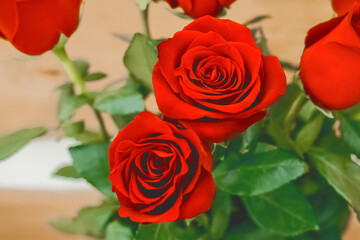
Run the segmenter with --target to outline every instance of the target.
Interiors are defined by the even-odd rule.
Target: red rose
[[[0,37],[1,37],[7,40],[19,50],[30,55],[38,55],[50,50],[56,45],[59,40],[61,33],[65,34],[69,38],[76,29],[78,25],[79,10],[81,4],[81,0],[0,0]]]
[[[317,25],[309,31],[305,41],[305,48],[300,65],[300,77],[303,83],[305,90],[315,104],[327,109],[336,110],[348,108],[355,105],[360,102],[360,70],[359,66],[360,62],[360,3],[354,5],[348,14]]]
[[[166,0],[168,3],[172,8],[181,7],[187,15],[195,19],[206,15],[210,15],[215,17],[220,13],[221,13],[224,7],[229,7],[232,3],[236,1],[237,0]]]
[[[349,10],[352,4],[356,2],[360,2],[360,0],[332,0],[332,4],[333,8],[338,14],[340,16],[346,14]]]
[[[212,173],[212,156],[208,147],[202,143],[198,136],[192,130],[180,129],[168,122],[162,121],[151,113],[142,112],[129,125],[119,132],[109,148],[109,157],[111,173],[110,178],[121,205],[119,212],[120,217],[130,217],[131,221],[142,222],[170,222],[179,219],[191,218],[210,209],[215,189]]]
[[[201,136],[214,142],[220,142],[233,137],[238,133],[245,130],[254,123],[263,119],[266,114],[263,110],[285,93],[286,85],[286,77],[277,58],[270,56],[262,56],[262,52],[256,45],[248,28],[232,21],[218,19],[208,16],[197,19],[172,37],[158,46],[159,54],[159,59],[153,70],[153,82],[156,98],[159,108],[167,118],[179,120],[184,126],[191,128]]]

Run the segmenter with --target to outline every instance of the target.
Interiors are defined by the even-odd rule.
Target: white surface
[[[34,140],[17,153],[0,163],[0,188],[5,189],[13,189],[46,190],[86,190],[92,188],[87,182],[81,179],[71,179],[51,176],[59,167],[71,164],[71,158],[67,149],[70,146],[75,145],[75,142],[67,139],[59,141],[51,137]]]

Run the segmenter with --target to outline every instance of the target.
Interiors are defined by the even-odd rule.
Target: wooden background
[[[53,130],[50,134],[54,134],[56,127],[55,108],[57,97],[56,87],[68,80],[56,59],[51,53],[47,53],[42,56],[27,60],[5,41],[0,40],[0,133],[8,132],[21,127],[37,125],[44,125]],[[68,46],[70,56],[74,58],[81,58],[91,61],[91,71],[102,71],[108,73],[108,79],[102,82],[89,84],[89,89],[98,89],[110,81],[118,79],[127,74],[121,60],[128,44],[114,37],[114,33],[133,33],[141,30],[138,10],[134,0],[87,0],[84,8],[81,24],[78,30],[70,40]],[[65,215],[70,216],[75,214],[79,207],[89,204],[96,204],[99,200],[99,195],[94,192],[43,192],[8,190],[0,190],[0,239],[9,240],[85,239],[81,237],[75,237],[63,235],[52,230],[46,223],[48,218]],[[334,16],[329,0],[239,0],[231,7],[226,17],[240,23],[250,19],[257,15],[267,14],[273,16],[262,23],[269,42],[271,52],[280,58],[298,64],[302,52],[304,38],[308,29],[313,26]],[[168,37],[188,24],[189,20],[180,19],[167,11],[168,7],[165,3],[152,4],[150,11],[150,25],[154,37]],[[360,229],[353,220],[350,229],[344,236],[344,240],[360,240]],[[89,126],[96,128],[97,124],[90,110],[85,108],[75,117],[79,119],[86,119]],[[116,131],[114,126],[109,123],[112,134]],[[150,99],[149,104],[154,106],[154,100]]]

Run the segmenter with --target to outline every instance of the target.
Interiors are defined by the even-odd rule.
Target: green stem
[[[82,95],[83,94],[87,94],[87,90],[86,87],[85,82],[83,78],[76,68],[76,67],[73,61],[69,58],[67,53],[64,47],[60,47],[53,50],[54,54],[57,56],[61,63],[64,69],[73,83],[80,89]]]
[[[64,69],[68,75],[70,79],[79,89],[81,93],[87,95],[88,93],[85,82],[82,75],[79,72],[74,63],[69,57],[64,47],[58,47],[53,49],[53,51],[60,61]],[[92,108],[99,123],[102,134],[105,141],[107,142],[111,139],[110,138],[105,126],[104,121],[100,112],[94,108],[91,104],[89,104],[91,108]]]
[[[96,117],[99,123],[101,130],[103,136],[105,141],[108,142],[110,141],[110,137],[108,133],[107,132],[104,122],[104,121],[101,114],[98,110],[94,109],[93,108]]]
[[[145,10],[141,10],[141,18],[142,22],[143,34],[147,36],[147,37],[151,39],[151,35],[150,30],[148,18],[149,10],[148,12],[149,8],[149,5],[148,5]]]
[[[292,105],[285,117],[284,122],[285,131],[290,132],[290,130],[291,126],[298,114],[306,100],[306,96],[304,94],[300,93],[295,100]]]

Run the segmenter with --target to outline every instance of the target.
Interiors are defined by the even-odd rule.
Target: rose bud
[[[300,65],[300,76],[305,90],[314,103],[323,108],[331,110],[336,110],[345,109],[354,106],[360,102],[360,70],[359,66],[360,60],[360,2],[353,5],[348,14],[330,20],[316,26],[309,31],[305,41],[305,48]]]
[[[58,43],[61,33],[62,33],[69,37],[74,33],[78,25],[81,0],[0,0],[0,37],[7,40],[20,51],[29,55],[39,55],[54,48],[54,46]]]
[[[179,219],[192,218],[209,210],[211,206],[215,188],[212,176],[212,157],[209,147],[203,144],[197,135],[191,130],[183,128],[161,120],[153,114],[146,112],[142,112],[132,122],[119,132],[109,148],[109,159],[111,172],[110,180],[121,204],[119,211],[121,217],[129,217],[132,221],[146,223],[170,222]]]
[[[167,3],[173,8],[179,7],[183,9],[185,14],[195,19],[203,16],[210,15],[215,17],[220,14],[223,10],[224,7],[229,8],[232,3],[236,1],[237,0],[166,0]]]
[[[215,142],[221,142],[231,138],[243,131],[256,122],[262,120],[267,113],[263,110],[277,100],[286,90],[286,78],[282,68],[277,58],[272,56],[264,56],[254,41],[250,31],[247,27],[229,20],[223,20],[207,16],[195,20],[171,38],[159,44],[158,49],[158,55],[159,59],[153,70],[153,83],[158,106],[165,117],[178,120],[185,126],[192,129],[205,139]]]
[[[356,2],[360,2],[360,0],[332,0],[332,4],[333,8],[335,11],[339,16],[346,14],[349,10],[352,4],[354,4]]]

